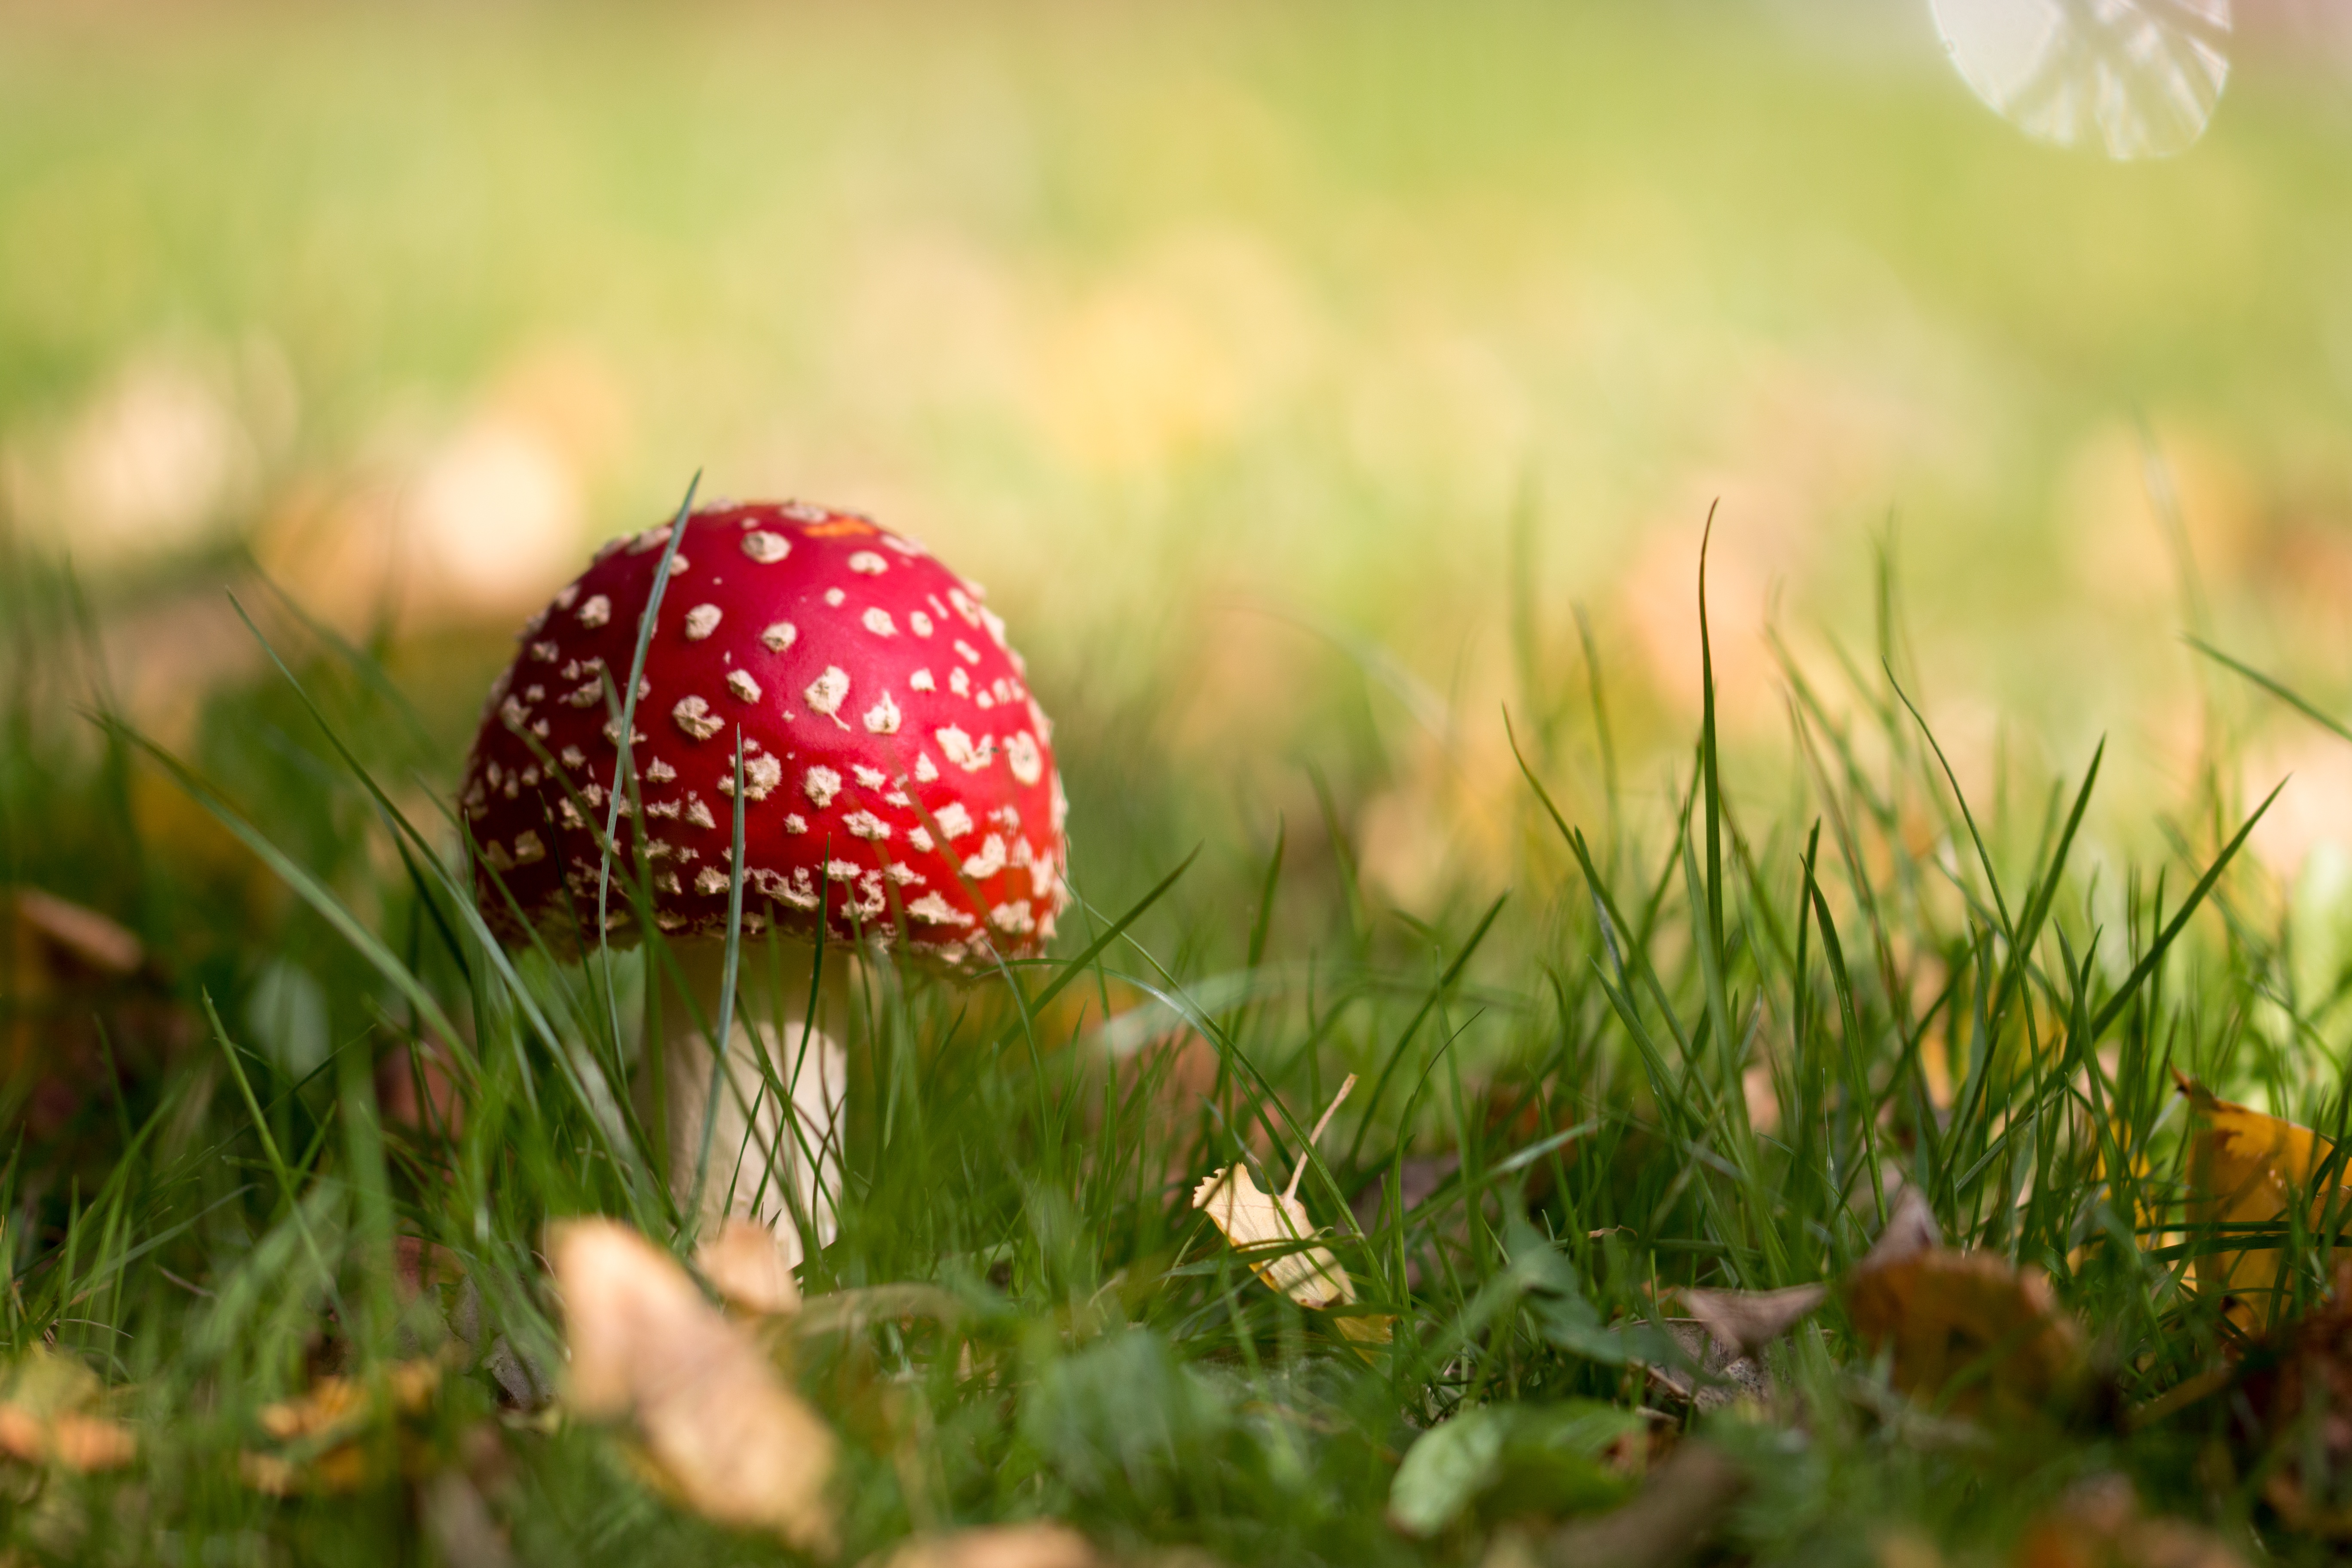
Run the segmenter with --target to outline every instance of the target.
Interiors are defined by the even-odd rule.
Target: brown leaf
[[[1562,1527],[1539,1542],[1532,1556],[1548,1568],[1665,1568],[1698,1552],[1748,1488],[1747,1475],[1727,1456],[1701,1441],[1685,1441],[1656,1467],[1640,1493],[1611,1512]],[[1502,1568],[1495,1560],[1509,1548],[1498,1541],[1496,1552],[1488,1557],[1489,1568]]]
[[[911,1537],[890,1552],[887,1557],[869,1561],[882,1568],[1091,1568],[1099,1561],[1088,1539],[1066,1526],[1050,1521],[974,1528]]]
[[[2340,1538],[2352,1537],[2352,1497],[2343,1483],[2352,1461],[2352,1429],[2344,1417],[2352,1412],[2352,1260],[2340,1263],[2329,1298],[2300,1321],[2279,1326],[2247,1352],[2240,1364],[2231,1405],[2240,1443],[2251,1466],[2270,1465],[2263,1496],[2293,1528]],[[2315,1405],[2320,1419],[2310,1419]]]
[[[49,949],[54,960],[102,974],[120,977],[135,973],[144,962],[144,948],[136,935],[109,917],[37,889],[19,888],[8,895],[8,902],[22,932]]]
[[[2057,1309],[2045,1274],[2037,1268],[2018,1268],[1998,1255],[1944,1248],[1924,1200],[1907,1188],[1879,1242],[1848,1277],[1843,1291],[1853,1328],[1874,1352],[1892,1347],[1894,1383],[1905,1392],[1934,1399],[1966,1373],[1968,1384],[1950,1394],[1954,1411],[1972,1415],[1990,1405],[2005,1415],[2038,1409],[2079,1371],[2080,1334],[2074,1321]]]
[[[1735,1357],[1750,1356],[1778,1338],[1823,1302],[1827,1294],[1826,1285],[1811,1284],[1769,1291],[1735,1291],[1687,1289],[1679,1293],[1688,1311],[1727,1354]]]
[[[2093,1477],[2072,1487],[2060,1501],[2037,1516],[2019,1540],[2011,1556],[2011,1568],[2244,1568],[2244,1559],[2214,1532],[2178,1520],[2146,1518],[2139,1513],[2137,1497],[2126,1478],[2111,1474]]]
[[[2280,1222],[2296,1199],[2305,1200],[2310,1224],[2321,1223],[2329,1194],[2312,1191],[2314,1175],[2333,1147],[2308,1129],[2217,1098],[2194,1080],[2175,1073],[2179,1091],[2190,1103],[2194,1133],[2190,1152],[2189,1219],[2193,1228]],[[2248,1247],[2224,1231],[2195,1262],[2200,1289],[2225,1291],[2231,1299],[2227,1314],[2241,1330],[2256,1331],[2271,1318],[2285,1252],[2282,1247]]]
[[[573,1407],[588,1419],[634,1418],[650,1459],[687,1505],[723,1525],[770,1530],[808,1551],[831,1552],[835,1535],[827,1489],[835,1463],[835,1438],[816,1415],[781,1378],[748,1332],[709,1303],[677,1260],[625,1225],[599,1218],[560,1222],[550,1227],[547,1249],[564,1309]]]
[[[730,1304],[752,1313],[769,1315],[796,1312],[802,1301],[793,1270],[793,1259],[770,1228],[740,1216],[730,1215],[716,1234],[704,1240],[697,1249],[696,1265],[707,1281]]]

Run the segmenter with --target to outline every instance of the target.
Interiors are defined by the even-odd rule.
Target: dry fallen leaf
[[[2090,1477],[2070,1488],[2056,1504],[2042,1510],[2028,1527],[2011,1552],[2011,1568],[2244,1568],[2244,1559],[2215,1532],[2179,1520],[2145,1517],[2129,1480],[2113,1473]]]
[[[110,1470],[126,1467],[137,1458],[137,1435],[131,1427],[91,1408],[104,1397],[104,1387],[96,1375],[74,1358],[38,1348],[8,1371],[6,1398],[0,1402],[0,1453],[26,1464],[52,1464],[81,1472]]]
[[[2309,1217],[2315,1225],[2323,1220],[2329,1194],[2312,1192],[2315,1175],[2332,1146],[2306,1128],[2218,1099],[2193,1079],[2175,1073],[2180,1093],[2190,1102],[2194,1130],[2190,1156],[2189,1218],[2192,1227],[2258,1225],[2281,1221],[2296,1197],[2307,1198]],[[2219,1290],[2232,1298],[2226,1310],[2230,1320],[2243,1331],[2253,1331],[2271,1319],[2284,1252],[2280,1246],[2231,1246],[2227,1232],[2211,1232],[2214,1248],[2196,1258],[2200,1289]]]
[[[1844,1292],[1850,1321],[1873,1352],[1892,1347],[1894,1383],[1902,1391],[1932,1398],[1948,1393],[1952,1410],[1971,1415],[1990,1405],[2011,1416],[2038,1409],[2074,1376],[2080,1362],[2080,1334],[2074,1323],[2057,1308],[2046,1275],[2039,1268],[2016,1267],[2000,1255],[1945,1248],[1927,1204],[1915,1189],[1905,1189],[1882,1239],[1847,1278]]]
[[[1318,1234],[1295,1194],[1307,1164],[1304,1152],[1286,1190],[1273,1195],[1259,1189],[1246,1168],[1237,1164],[1213,1172],[1192,1193],[1192,1207],[1203,1210],[1264,1283],[1302,1306],[1320,1310],[1353,1304],[1357,1298],[1346,1271],[1329,1249],[1318,1246],[1299,1247]],[[1339,1333],[1359,1344],[1390,1342],[1394,1319],[1374,1314],[1351,1314],[1334,1319]],[[1350,1073],[1308,1136],[1309,1146],[1319,1137],[1357,1081]],[[1272,1255],[1247,1258],[1252,1252]]]
[[[1258,1188],[1246,1168],[1238,1164],[1215,1171],[1193,1189],[1192,1206],[1203,1210],[1236,1249],[1244,1254],[1280,1247],[1295,1247],[1316,1234],[1303,1206],[1291,1194],[1269,1194]],[[1333,1254],[1321,1247],[1309,1247],[1252,1261],[1250,1267],[1265,1283],[1305,1307],[1319,1309],[1355,1300],[1352,1284]]]
[[[1000,1526],[978,1527],[909,1538],[878,1561],[880,1568],[1091,1568],[1098,1560],[1088,1539],[1066,1526],[1049,1521]]]
[[[371,1452],[358,1438],[363,1430],[384,1416],[419,1416],[431,1409],[440,1391],[443,1369],[437,1361],[415,1358],[384,1368],[381,1396],[369,1380],[335,1375],[320,1376],[299,1396],[264,1406],[256,1415],[260,1427],[277,1443],[301,1445],[306,1458],[248,1451],[239,1454],[240,1474],[249,1487],[271,1496],[351,1492],[376,1479]],[[400,1463],[404,1474],[420,1465],[425,1449],[413,1431],[402,1434]]]
[[[1688,1289],[1679,1292],[1685,1308],[1726,1353],[1734,1357],[1750,1356],[1781,1335],[1826,1300],[1827,1286],[1812,1284],[1769,1291],[1736,1291]]]
[[[827,1488],[834,1468],[835,1439],[817,1415],[782,1380],[746,1330],[710,1306],[677,1261],[635,1231],[609,1219],[582,1219],[552,1225],[546,1247],[563,1307],[571,1355],[571,1398],[577,1414],[592,1419],[634,1418],[652,1465],[685,1504],[723,1525],[771,1530],[807,1551],[830,1552],[835,1540]]]
[[[731,1305],[755,1314],[771,1315],[796,1312],[802,1300],[793,1271],[793,1258],[770,1228],[738,1215],[730,1215],[716,1234],[704,1240],[696,1250],[696,1264],[707,1281]]]
[[[2293,1529],[2352,1539],[2352,1428],[2344,1418],[2352,1409],[2352,1261],[2340,1262],[2329,1298],[2299,1321],[2281,1326],[2248,1350],[2239,1365],[2230,1408],[2249,1470],[2264,1475],[2263,1498]]]

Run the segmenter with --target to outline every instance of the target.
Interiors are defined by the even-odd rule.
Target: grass
[[[1324,825],[1286,824],[1259,864],[1158,841],[1151,880],[1128,888],[1089,856],[1087,803],[1115,792],[1154,810],[1149,760],[1069,731],[1079,905],[1066,958],[961,984],[872,960],[861,965],[839,1235],[805,1269],[806,1289],[934,1283],[955,1309],[814,1341],[795,1373],[845,1440],[845,1556],[858,1559],[917,1528],[1050,1514],[1121,1550],[1192,1545],[1233,1562],[1474,1560],[1491,1518],[1412,1542],[1384,1520],[1398,1458],[1427,1425],[1478,1405],[1661,1405],[1752,1479],[1717,1549],[1758,1560],[1866,1560],[1896,1538],[1967,1558],[1999,1555],[2071,1481],[2119,1469],[2148,1497],[2285,1556],[2320,1550],[2277,1527],[2214,1399],[2135,1431],[2120,1415],[2220,1363],[2216,1307],[2182,1283],[2182,1138],[2175,1067],[2340,1133],[2347,1102],[2317,1053],[2352,982],[2298,993],[2287,937],[2233,865],[2243,825],[2214,796],[2171,826],[2176,853],[2141,866],[2087,865],[2083,832],[2102,763],[1968,802],[1896,679],[1893,633],[1878,679],[1833,696],[1790,670],[1801,769],[1769,809],[1771,763],[1720,754],[1711,703],[1658,828],[1616,801],[1575,818],[1554,807],[1552,761],[1528,740],[1522,875],[1425,921],[1378,908],[1352,880],[1345,800]],[[773,1558],[661,1502],[604,1435],[516,1408],[499,1365],[551,1380],[562,1343],[534,1248],[551,1216],[612,1212],[667,1241],[677,1219],[617,1087],[634,1054],[637,952],[568,966],[486,941],[430,780],[447,770],[383,666],[275,605],[255,619],[280,668],[213,697],[184,760],[110,720],[94,664],[58,658],[79,613],[70,580],[26,558],[13,574],[5,801],[9,878],[132,914],[159,964],[111,987],[16,984],[11,1024],[39,1062],[97,1044],[138,1070],[73,1074],[69,1115],[19,1119],[0,1194],[12,1284],[0,1332],[19,1359],[45,1342],[90,1368],[143,1436],[138,1464],[117,1476],[9,1472],[6,1537],[33,1561],[457,1561],[436,1477],[465,1476],[523,1561]],[[1683,1413],[1630,1363],[1669,1286],[1772,1289],[1840,1278],[1869,1247],[1895,1184],[1925,1194],[1948,1237],[2046,1269],[2093,1337],[2103,1397],[2003,1425],[1995,1442],[1903,1405],[1832,1304],[1769,1352],[1772,1404]],[[368,1427],[359,1485],[329,1497],[265,1497],[241,1477],[261,1408],[335,1367],[364,1378],[441,1346],[457,1370],[426,1416]],[[1254,1279],[1184,1199],[1211,1168],[1245,1160],[1272,1189],[1303,1158],[1305,1201],[1395,1344],[1373,1358]],[[1563,755],[1606,722],[1606,670],[1528,686],[1546,706],[1512,719]],[[287,963],[311,978],[324,1036],[306,1050],[254,1003],[261,974]],[[446,1044],[446,1114],[387,1114],[387,1071]],[[2286,1233],[2280,1317],[2317,1300],[2328,1248]],[[411,1299],[394,1265],[401,1237],[445,1247],[464,1276]],[[1318,1148],[1304,1132],[1349,1071],[1362,1082]]]

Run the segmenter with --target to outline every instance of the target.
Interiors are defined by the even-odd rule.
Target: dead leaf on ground
[[[10,1369],[5,1400],[0,1400],[0,1453],[28,1465],[52,1465],[86,1473],[122,1468],[136,1459],[137,1435],[131,1427],[97,1409],[107,1393],[98,1377],[76,1358],[38,1348]]]
[[[248,1486],[268,1495],[334,1494],[355,1490],[379,1479],[375,1455],[361,1440],[362,1435],[383,1420],[422,1416],[432,1409],[440,1392],[443,1372],[437,1360],[417,1359],[394,1363],[383,1370],[380,1385],[366,1379],[336,1374],[320,1376],[298,1397],[268,1405],[256,1414],[257,1423],[270,1440],[297,1449],[290,1454],[247,1451],[239,1455],[240,1476]],[[427,1450],[420,1433],[404,1430],[396,1446],[400,1473],[408,1474],[422,1468]]]
[[[2300,1321],[2278,1327],[2242,1356],[2231,1405],[2239,1441],[2250,1468],[2269,1465],[2263,1497],[2293,1528],[2343,1539],[2352,1538],[2352,1259],[2339,1264],[2329,1299]]]
[[[1945,1248],[1924,1198],[1906,1187],[1880,1241],[1847,1278],[1843,1292],[1852,1326],[1874,1352],[1892,1347],[1894,1384],[1907,1394],[1947,1399],[1956,1414],[1977,1414],[1989,1406],[2008,1416],[2036,1411],[2071,1382],[2079,1371],[2082,1335],[2055,1302],[2046,1274],[1994,1254]]]
[[[2178,1089],[2190,1103],[2194,1131],[2190,1154],[2189,1219],[2193,1229],[2271,1224],[2283,1220],[2297,1199],[2305,1200],[2309,1224],[2323,1224],[2331,1194],[2313,1191],[2314,1177],[2333,1146],[2306,1128],[2217,1098],[2196,1081],[2176,1072]],[[2271,1319],[2285,1251],[2280,1245],[2247,1246],[2245,1233],[2207,1229],[2212,1248],[2195,1260],[2199,1289],[2227,1293],[2226,1315],[2241,1330],[2252,1333]]]
[[[684,1504],[723,1525],[772,1531],[807,1551],[831,1552],[835,1535],[827,1489],[835,1465],[835,1438],[823,1421],[783,1381],[743,1326],[731,1321],[708,1302],[682,1267],[671,1256],[623,1224],[596,1217],[551,1226],[547,1246],[571,1347],[570,1387],[572,1407],[587,1419],[634,1419],[651,1465]]]
[[[1702,1441],[1685,1441],[1655,1468],[1639,1494],[1611,1512],[1570,1524],[1534,1540],[1516,1533],[1499,1536],[1486,1556],[1483,1568],[1667,1568],[1698,1552],[1748,1489],[1748,1476],[1730,1458]]]
[[[1821,1305],[1827,1296],[1826,1285],[1811,1284],[1769,1291],[1745,1291],[1685,1289],[1679,1295],[1691,1317],[1702,1324],[1717,1345],[1733,1357],[1750,1356],[1787,1332],[1794,1324]]]
[[[2178,1520],[2143,1516],[2130,1481],[2118,1474],[2095,1476],[2073,1486],[2058,1503],[2044,1510],[2029,1525],[2011,1555],[2011,1568],[2244,1568],[2244,1558],[2214,1531]]]
[[[1264,1283],[1304,1307],[1318,1310],[1354,1304],[1358,1297],[1343,1267],[1328,1248],[1308,1244],[1318,1234],[1295,1194],[1307,1163],[1303,1153],[1287,1189],[1277,1194],[1260,1190],[1245,1166],[1237,1164],[1214,1171],[1192,1189],[1192,1207],[1203,1211]],[[1336,1318],[1340,1333],[1358,1343],[1387,1343],[1392,1336],[1393,1319],[1368,1314]],[[1353,1074],[1348,1077],[1307,1138],[1311,1146],[1356,1083]]]
[[[1050,1521],[975,1528],[911,1537],[884,1556],[870,1560],[866,1568],[1091,1568],[1099,1561],[1090,1542],[1073,1529]]]
[[[771,1228],[738,1215],[729,1215],[718,1232],[698,1246],[695,1263],[705,1279],[729,1304],[757,1315],[776,1315],[795,1312],[802,1302],[792,1258]]]

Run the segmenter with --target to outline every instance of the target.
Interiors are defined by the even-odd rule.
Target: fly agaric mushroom
[[[670,525],[614,542],[522,631],[520,653],[492,687],[465,776],[461,805],[477,849],[477,898],[490,926],[509,942],[534,925],[562,952],[585,947],[602,903],[610,942],[640,936],[627,893],[641,860],[651,888],[650,912],[700,1014],[654,1005],[664,990],[648,969],[648,1053],[656,1048],[671,1190],[688,1202],[706,1138],[713,1154],[702,1180],[704,1219],[732,1210],[763,1220],[797,1248],[782,1187],[789,1183],[823,1238],[832,1229],[826,1190],[795,1148],[826,1149],[841,1096],[844,990],[829,988],[803,1049],[814,942],[906,947],[952,967],[1039,951],[1066,903],[1063,797],[1045,720],[982,591],[910,542],[858,515],[796,502],[715,505]],[[703,1029],[719,1016],[730,900],[740,744],[745,1001],[778,978],[750,940],[778,937],[791,956],[778,991],[737,1010],[721,1104],[705,1132],[713,1068]],[[666,552],[671,561],[642,668],[624,776],[618,717],[646,608]],[[801,1136],[785,1130],[755,1051],[793,1090]],[[608,820],[615,825],[609,871],[599,845]],[[793,1020],[780,1043],[765,1017]]]

